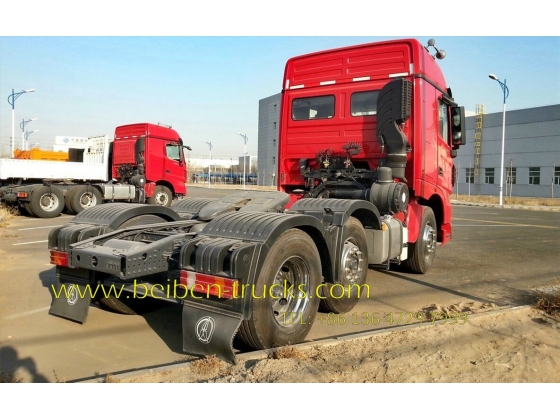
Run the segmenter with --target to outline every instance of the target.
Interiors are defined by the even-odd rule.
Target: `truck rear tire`
[[[142,298],[134,297],[133,293],[125,292],[121,292],[118,297],[114,296],[105,296],[98,298],[98,302],[105,308],[113,312],[124,315],[141,315],[152,311],[160,307],[160,301],[150,297]]]
[[[272,246],[261,270],[254,289],[248,293],[253,293],[253,301],[250,318],[242,322],[239,332],[239,336],[244,343],[255,349],[264,349],[293,344],[303,341],[307,335],[315,319],[319,303],[319,299],[315,295],[317,289],[321,282],[321,265],[319,253],[312,239],[304,232],[298,229],[290,229],[283,233]]]
[[[404,263],[405,267],[414,273],[421,274],[426,274],[433,264],[437,243],[437,225],[433,210],[429,207],[423,205],[424,209],[419,231],[419,235],[416,242],[408,244],[408,257]]]
[[[64,208],[64,195],[56,186],[40,186],[33,190],[29,205],[31,211],[36,217],[43,218],[53,218],[59,216]]]
[[[69,201],[72,209],[75,214],[77,214],[86,209],[102,203],[102,196],[100,192],[94,187],[90,185],[82,185],[74,188],[75,190],[71,197]]]
[[[320,305],[322,310],[326,312],[343,313],[350,311],[359,301],[362,287],[367,280],[368,264],[367,258],[368,252],[366,235],[360,220],[350,216],[343,228],[343,237],[341,242],[343,245],[339,266],[338,275],[334,283],[325,283]],[[336,285],[342,286],[342,290],[336,290],[341,288],[333,287]]]
[[[36,217],[33,213],[31,209],[30,204],[29,202],[24,202],[23,205],[24,210],[29,214],[27,215],[33,216],[31,217]]]
[[[153,195],[147,200],[148,204],[153,204],[167,207],[171,206],[173,198],[172,192],[168,187],[161,185],[157,185],[154,189]]]
[[[73,209],[72,204],[72,200],[74,195],[77,191],[79,187],[80,186],[74,186],[69,189],[66,193],[65,200],[65,206],[68,213],[69,214],[74,215],[78,213]]]

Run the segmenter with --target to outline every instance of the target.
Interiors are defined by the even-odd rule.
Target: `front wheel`
[[[171,206],[173,197],[171,190],[167,187],[162,185],[157,185],[154,190],[153,195],[147,200],[149,204],[153,204],[167,207]]]
[[[283,233],[272,246],[255,285],[253,293],[253,302],[249,319],[243,321],[239,330],[240,338],[249,346],[255,349],[264,349],[294,344],[303,341],[307,335],[314,321],[319,304],[319,300],[315,294],[321,282],[321,265],[318,251],[310,236],[298,229],[290,229]]]
[[[424,274],[428,272],[433,263],[435,256],[437,241],[437,225],[433,210],[429,207],[424,206],[424,209],[419,231],[419,235],[416,242],[408,244],[408,258],[404,262],[406,267],[415,273]]]

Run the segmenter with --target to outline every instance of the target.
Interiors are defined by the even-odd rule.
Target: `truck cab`
[[[178,133],[170,127],[146,123],[136,123],[117,127],[113,144],[111,174],[112,178],[125,181],[132,180],[142,183],[148,203],[169,206],[173,197],[186,195],[187,168],[183,150],[183,142]]]
[[[414,38],[353,46],[308,54],[290,59],[285,67],[280,128],[279,157],[279,189],[291,195],[291,203],[306,197],[368,199],[378,206],[380,197],[374,197],[372,185],[379,184],[381,172],[388,177],[384,180],[403,184],[399,188],[391,187],[402,195],[407,186],[408,210],[397,216],[408,223],[409,241],[413,244],[417,239],[424,205],[432,210],[437,222],[437,240],[445,244],[451,237],[451,204],[453,159],[459,146],[464,142],[464,110],[455,103],[434,56]],[[375,188],[388,195],[389,187]],[[396,100],[389,91],[399,89]],[[401,197],[402,209],[406,208],[405,198]],[[385,87],[385,100],[379,96]],[[389,209],[393,213],[399,213],[400,208]],[[393,107],[387,104],[387,100],[395,103]],[[380,99],[383,115],[379,114]]]

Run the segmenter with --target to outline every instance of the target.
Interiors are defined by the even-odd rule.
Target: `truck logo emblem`
[[[72,285],[70,288],[69,294],[67,297],[67,303],[72,306],[73,305],[75,305],[78,300],[78,294],[77,287],[76,285]]]
[[[212,337],[215,327],[215,322],[213,318],[209,316],[207,316],[198,320],[195,327],[196,336],[202,343],[207,344],[209,343]]]

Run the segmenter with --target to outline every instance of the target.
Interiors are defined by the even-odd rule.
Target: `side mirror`
[[[464,107],[451,107],[451,118],[452,140],[452,144],[456,149],[461,145],[466,145],[465,122],[465,112]]]
[[[192,148],[189,146],[183,146],[183,148],[185,148],[190,151],[192,151]]]

